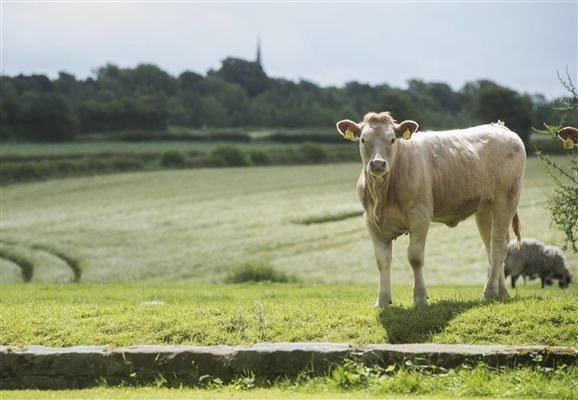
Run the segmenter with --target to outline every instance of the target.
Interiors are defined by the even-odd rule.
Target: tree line
[[[262,127],[311,128],[325,127],[331,130],[336,121],[343,118],[360,119],[367,111],[390,111],[397,120],[410,119],[418,121],[422,129],[451,129],[502,120],[526,142],[533,126],[540,127],[542,123],[560,120],[553,103],[540,94],[522,94],[487,80],[469,82],[456,92],[445,83],[410,80],[405,90],[384,84],[374,86],[353,81],[341,87],[321,87],[304,79],[297,82],[267,76],[259,63],[227,57],[219,70],[209,70],[206,75],[187,71],[175,77],[152,64],[142,64],[132,68],[122,68],[109,64],[94,70],[94,76],[83,80],[62,71],[55,80],[43,75],[1,76],[2,100],[0,110],[1,140],[66,141],[88,134],[127,131],[166,131],[169,125],[194,128]]]

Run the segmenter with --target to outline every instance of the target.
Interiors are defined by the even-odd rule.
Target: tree
[[[532,125],[532,104],[528,99],[509,89],[501,87],[484,89],[479,95],[477,107],[475,112],[479,122],[484,123],[495,122],[499,120],[503,121],[509,128],[516,132],[527,146]]]
[[[165,130],[168,124],[193,127],[200,127],[206,125],[224,127],[331,127],[335,121],[345,117],[360,120],[367,111],[390,111],[397,120],[412,119],[418,121],[422,129],[450,129],[501,120],[526,140],[531,120],[536,125],[538,120],[550,123],[556,121],[557,111],[551,111],[552,104],[543,97],[522,95],[487,80],[469,82],[456,93],[446,83],[409,80],[407,89],[394,88],[384,84],[374,86],[358,82],[349,82],[343,87],[323,87],[306,80],[295,81],[267,76],[259,63],[227,57],[218,71],[209,71],[205,76],[188,70],[175,78],[155,65],[141,64],[133,68],[121,68],[110,63],[94,70],[94,76],[83,80],[63,72],[54,81],[42,75],[2,77],[0,116],[2,138],[30,138],[34,118],[21,124],[20,111],[32,112],[30,96],[41,98],[47,104],[53,101],[53,123],[57,114],[66,111],[69,117],[62,118],[61,126],[73,124],[79,120],[78,133],[88,132],[92,133],[122,131],[128,129],[144,129]],[[64,102],[59,112],[56,98]]]
[[[253,97],[265,91],[269,85],[269,80],[259,63],[246,61],[236,58],[227,58],[221,62],[223,63],[221,69],[215,73],[226,81],[240,85],[245,91],[249,97]]]
[[[30,140],[41,141],[63,141],[72,139],[74,136],[76,125],[69,106],[66,102],[60,95],[52,93],[45,93],[30,91],[21,96],[18,118],[18,128],[23,137]]]
[[[552,136],[562,141],[565,147],[571,154],[570,166],[567,168],[554,161],[548,156],[538,151],[536,153],[556,185],[554,192],[549,199],[548,208],[551,214],[551,221],[565,236],[563,247],[564,251],[570,245],[574,252],[578,252],[578,151],[578,135],[565,137],[562,132],[568,121],[574,114],[578,108],[578,93],[568,73],[566,81],[559,77],[562,84],[569,92],[569,97],[558,99],[559,109],[563,113],[563,117],[558,124],[552,125],[544,124],[545,130],[534,130],[540,134]]]
[[[419,121],[421,119],[419,114],[413,103],[411,102],[406,93],[398,89],[391,89],[383,92],[380,96],[378,109],[380,110],[389,111],[396,120],[401,121],[406,119],[410,119]]]

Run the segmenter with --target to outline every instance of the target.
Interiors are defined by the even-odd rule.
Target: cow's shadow
[[[385,330],[385,343],[397,344],[400,343],[421,343],[432,342],[434,336],[448,326],[449,322],[460,314],[470,309],[488,304],[482,300],[441,300],[426,306],[409,307],[409,308],[393,305],[380,310],[379,315],[379,319]]]

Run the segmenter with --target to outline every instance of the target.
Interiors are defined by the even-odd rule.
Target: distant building
[[[255,63],[263,69],[262,62],[261,53],[261,49],[260,38],[258,38],[257,43],[257,47],[256,58]]]

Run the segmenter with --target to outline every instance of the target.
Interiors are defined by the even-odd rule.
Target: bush
[[[112,170],[119,171],[132,171],[142,169],[144,168],[144,163],[137,158],[133,157],[121,157],[123,156],[111,159]]]
[[[226,283],[266,282],[288,283],[297,281],[297,279],[293,276],[288,275],[283,272],[274,270],[271,266],[263,264],[245,264],[238,268],[227,276],[225,280]]]
[[[334,134],[327,134],[305,133],[279,133],[275,134],[271,134],[263,139],[269,140],[274,142],[289,143],[301,143],[305,142],[328,143],[347,143],[338,133]]]
[[[270,163],[269,155],[265,152],[261,150],[255,150],[250,152],[250,159],[253,165],[266,165]]]
[[[175,150],[167,150],[161,154],[160,160],[160,164],[164,167],[171,168],[182,168],[188,165],[188,157],[182,152]]]
[[[210,155],[200,155],[192,158],[190,164],[190,166],[194,168],[203,167],[226,167],[227,165],[225,161],[222,157],[217,157]]]
[[[203,136],[205,140],[212,141],[235,142],[249,142],[252,140],[251,136],[245,133],[235,132],[220,132],[218,133],[209,133]]]
[[[38,180],[42,179],[51,174],[52,171],[42,163],[35,162],[22,164],[23,163],[2,162],[0,168],[0,183],[5,184],[14,182]]]
[[[222,158],[225,162],[227,166],[233,166],[231,167],[240,166],[245,166],[249,165],[249,161],[247,156],[242,150],[235,146],[231,145],[220,145],[210,154],[213,156]]]
[[[305,162],[318,163],[324,161],[327,157],[327,153],[325,149],[321,145],[313,143],[308,142],[299,146],[299,152],[303,158]]]
[[[172,133],[161,131],[145,131],[131,130],[116,133],[112,136],[117,140],[125,142],[141,142],[164,141],[202,141],[205,139],[203,136],[184,133]]]

